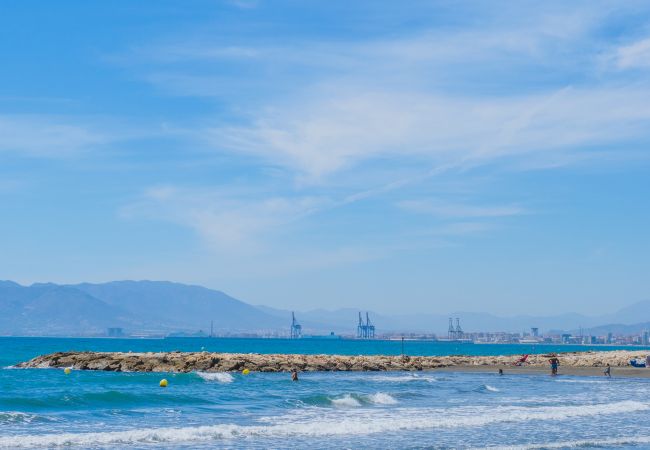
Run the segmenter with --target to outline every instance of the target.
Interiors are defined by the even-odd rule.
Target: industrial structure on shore
[[[194,332],[167,332],[150,330],[134,331],[126,331],[119,327],[109,327],[101,336],[116,338],[192,338],[226,337],[253,338],[280,338],[303,339],[307,338],[324,339],[358,339],[421,340],[462,344],[486,344],[490,343],[511,344],[526,344],[530,345],[543,344],[592,345],[638,345],[650,347],[650,332],[647,328],[638,333],[617,334],[613,332],[597,335],[581,328],[574,334],[569,332],[558,332],[540,333],[540,328],[534,326],[527,331],[518,332],[504,331],[466,331],[461,327],[460,318],[449,318],[447,334],[442,336],[431,333],[385,330],[380,334],[376,334],[376,328],[370,319],[368,311],[365,316],[359,311],[356,333],[352,330],[340,334],[333,331],[325,333],[315,325],[317,334],[304,334],[303,326],[299,323],[294,312],[292,312],[289,333],[284,330],[274,329],[255,331],[216,331],[212,320],[210,324],[209,334],[201,330]]]
[[[293,313],[292,311],[292,322],[290,332],[290,338],[293,339],[297,339],[302,337],[302,326],[297,322],[294,311]]]
[[[359,313],[357,331],[357,338],[364,339],[375,338],[375,326],[371,322],[369,318],[369,314],[370,313],[366,312],[366,321],[364,324],[361,313],[360,311]]]
[[[449,317],[448,336],[448,340],[459,340],[463,339],[464,335],[463,331],[460,325],[460,319],[456,317],[456,324],[454,327],[453,319]]]
[[[373,339],[376,335],[375,326],[371,321],[369,317],[369,312],[366,312],[365,317],[365,323],[361,312],[359,312],[356,337],[359,339]],[[333,332],[328,335],[303,335],[302,330],[302,325],[299,324],[297,320],[294,312],[292,312],[292,321],[290,327],[290,333],[289,335],[291,339],[299,339],[305,337],[313,338],[313,337],[341,338]]]

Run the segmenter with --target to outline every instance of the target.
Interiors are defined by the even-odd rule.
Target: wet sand
[[[502,369],[505,375],[550,375],[550,367],[533,366],[493,365],[461,365],[433,369],[434,372],[488,373],[498,373],[498,369]],[[558,372],[558,376],[589,376],[605,378],[604,371],[606,367],[581,367],[567,366],[563,367],[560,365]],[[650,378],[650,369],[629,367],[611,367],[611,374],[612,378]]]

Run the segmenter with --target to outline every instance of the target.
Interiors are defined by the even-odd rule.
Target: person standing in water
[[[555,376],[558,372],[559,361],[557,357],[554,354],[549,361],[549,362],[551,366],[551,375]]]
[[[293,369],[291,373],[291,377],[292,381],[298,381],[298,373],[296,369]]]
[[[611,367],[608,363],[604,371],[604,375],[611,378]]]

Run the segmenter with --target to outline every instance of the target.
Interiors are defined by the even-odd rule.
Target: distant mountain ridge
[[[119,327],[134,331],[151,330],[161,332],[202,330],[209,332],[212,321],[215,332],[234,331],[248,331],[279,328],[286,322],[265,313],[257,308],[233,298],[222,292],[201,287],[163,281],[119,281],[99,284],[83,283],[75,285],[59,285],[52,283],[36,283],[30,286],[23,286],[10,281],[2,281],[0,285],[0,334],[52,335],[77,334],[81,335],[104,334],[108,327]]]
[[[127,332],[150,331],[165,333],[176,331],[195,332],[200,329],[207,333],[213,321],[215,333],[287,332],[290,320],[290,311],[263,306],[254,306],[234,298],[222,292],[199,286],[163,281],[116,281],[104,283],[83,283],[71,285],[60,285],[52,283],[36,283],[26,287],[11,281],[0,281],[0,335],[102,335],[110,327],[123,327]],[[485,313],[455,312],[444,314],[407,314],[387,316],[370,311],[370,316],[379,332],[408,332],[445,334],[449,317],[459,317],[465,331],[499,331],[516,332],[527,331],[534,326],[543,330],[576,330],[580,327],[586,332],[605,334],[608,330],[635,333],[649,328],[650,322],[650,300],[625,307],[613,314],[591,317],[573,313],[543,317],[527,316],[501,317]],[[358,309],[347,308],[330,311],[321,309],[295,313],[306,334],[339,333],[353,334],[356,329]]]

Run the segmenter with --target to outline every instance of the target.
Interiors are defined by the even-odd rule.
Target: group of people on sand
[[[549,360],[550,365],[551,369],[551,375],[553,376],[557,375],[558,371],[559,364],[559,360],[555,354],[552,354]],[[611,367],[609,363],[608,363],[605,368],[603,374],[607,377],[611,378]]]
[[[556,354],[552,353],[553,354],[548,355],[551,371],[551,375],[555,377],[558,373],[560,362]],[[516,366],[522,366],[527,363],[528,355],[521,355],[523,356],[512,365]],[[611,377],[611,367],[609,363],[605,367],[603,374],[607,377]],[[499,367],[498,372],[499,375],[503,375],[504,373],[503,369]]]
[[[549,362],[551,369],[551,375],[553,376],[557,375],[558,371],[559,364],[559,360],[555,354],[552,354],[549,360]],[[609,362],[603,372],[604,376],[612,378],[611,377],[611,367]]]
[[[555,377],[558,373],[558,370],[560,363],[558,358],[556,354],[550,354],[549,362],[551,370],[551,375]],[[291,370],[291,381],[298,381],[298,372],[295,368]],[[611,378],[611,367],[609,362],[604,370],[604,376]],[[529,355],[524,355],[521,359],[517,361],[514,365],[519,366],[523,365]],[[498,375],[503,375],[504,373],[502,368],[498,368]]]

